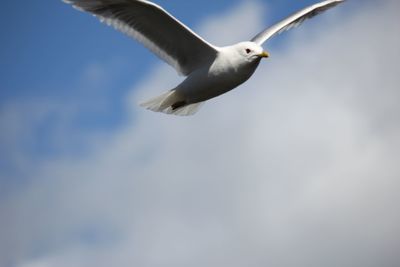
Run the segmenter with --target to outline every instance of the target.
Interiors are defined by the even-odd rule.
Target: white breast
[[[195,103],[205,101],[230,91],[250,78],[256,69],[260,62],[259,60],[253,62],[249,62],[234,50],[227,48],[222,49],[212,64],[204,67],[194,72],[175,89],[180,93],[184,95],[188,103]]]

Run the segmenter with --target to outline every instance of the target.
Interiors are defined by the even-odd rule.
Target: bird
[[[88,12],[92,14],[103,22],[126,34],[141,43],[158,57],[170,65],[181,75],[187,77],[174,88],[139,105],[152,111],[175,115],[186,116],[195,114],[205,101],[221,95],[237,87],[247,81],[254,73],[262,60],[270,56],[268,52],[263,49],[262,45],[275,35],[298,26],[306,20],[319,14],[344,2],[346,0],[328,0],[317,3],[298,11],[285,19],[263,30],[250,40],[241,42],[230,46],[218,47],[208,42],[156,3],[146,0],[62,0],[78,10]]]

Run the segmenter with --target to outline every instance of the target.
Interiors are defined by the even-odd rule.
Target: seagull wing
[[[284,20],[261,32],[257,35],[250,41],[252,41],[260,45],[261,45],[276,34],[278,34],[282,32],[298,26],[304,21],[313,17],[341,3],[345,0],[328,0],[313,5],[306,8],[290,16]]]
[[[65,2],[71,4],[76,8],[80,10],[92,13],[102,21],[137,40],[159,57],[175,68],[181,74],[188,75],[199,67],[206,63],[210,62],[216,57],[217,49],[199,36],[190,29],[167,12],[161,7],[151,2],[144,0],[62,0]]]

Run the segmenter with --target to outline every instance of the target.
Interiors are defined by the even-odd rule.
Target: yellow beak
[[[259,55],[261,58],[268,58],[270,56],[268,52],[264,51]]]

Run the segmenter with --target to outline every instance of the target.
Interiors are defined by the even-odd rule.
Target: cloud
[[[396,34],[399,21],[396,2],[385,1],[379,8],[366,4],[343,14],[345,8],[318,18],[321,24],[309,28],[306,24],[290,36],[284,49],[272,51],[272,58],[264,62],[253,78],[239,89],[207,103],[195,117],[175,118],[138,109],[135,104],[142,99],[172,87],[179,79],[171,69],[163,65],[158,67],[134,89],[126,102],[132,117],[123,128],[107,136],[91,134],[93,151],[78,159],[61,157],[39,161],[30,172],[30,181],[19,191],[8,197],[0,205],[0,237],[0,265],[29,267],[66,266],[208,266],[395,266],[400,261],[398,256],[400,219],[397,210],[400,168],[398,162],[400,124],[397,89],[400,79],[396,73],[400,38]],[[254,28],[261,28],[261,3],[246,1],[223,16],[209,20],[200,28],[205,37],[219,32],[217,25],[226,21],[226,28],[237,28],[235,16],[246,22],[246,18],[236,10],[243,9]],[[220,42],[242,38],[245,33],[233,31],[229,36],[221,37]]]

